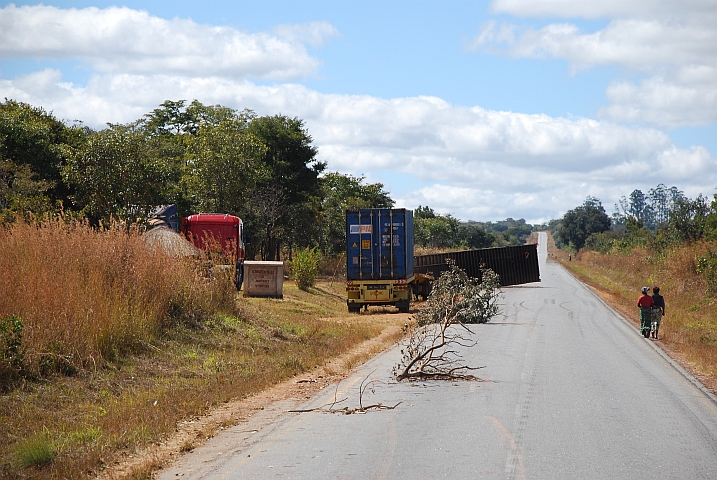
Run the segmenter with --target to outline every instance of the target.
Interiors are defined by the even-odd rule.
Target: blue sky
[[[296,0],[252,2],[144,2],[64,1],[0,3],[0,96],[41,106],[66,120],[80,119],[93,128],[135,120],[167,99],[192,99],[270,114],[280,113],[303,118],[329,170],[365,176],[369,182],[383,182],[401,207],[425,205],[465,220],[489,221],[513,217],[536,223],[559,217],[591,195],[601,199],[609,214],[620,197],[639,187],[645,192],[660,183],[676,186],[692,197],[700,193],[711,197],[717,185],[717,2],[688,0],[617,1],[542,0],[345,2]]]

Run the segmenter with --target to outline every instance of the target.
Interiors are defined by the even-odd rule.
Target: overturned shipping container
[[[471,250],[415,256],[414,261],[414,269],[416,273],[433,275],[436,279],[444,271],[448,270],[447,260],[451,260],[471,277],[480,278],[482,266],[489,268],[498,274],[502,286],[516,285],[540,281],[539,265],[537,251],[537,244]]]

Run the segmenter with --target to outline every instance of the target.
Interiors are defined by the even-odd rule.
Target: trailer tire
[[[359,304],[348,304],[348,312],[351,313],[355,314],[359,314],[361,309],[361,305]]]
[[[410,309],[410,301],[408,300],[401,300],[403,301],[398,301],[396,305],[400,313],[409,313]]]

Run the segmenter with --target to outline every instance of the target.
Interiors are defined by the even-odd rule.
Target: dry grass
[[[0,233],[0,267],[8,274],[1,279],[0,309],[23,317],[30,374],[26,382],[0,398],[0,478],[90,478],[122,458],[172,435],[180,421],[204,414],[216,405],[249,395],[328,361],[364,340],[377,336],[386,326],[367,315],[347,316],[343,283],[322,283],[305,293],[289,281],[284,284],[284,300],[242,298],[232,291],[231,281],[211,281],[199,275],[191,263],[150,255],[138,235],[112,231],[99,233],[82,225],[69,227],[56,223],[38,227],[20,225]],[[47,352],[68,362],[73,369],[43,370],[41,360]],[[147,472],[135,472],[135,478],[146,478]]]
[[[193,263],[151,254],[138,234],[117,230],[95,231],[87,225],[53,220],[40,225],[18,224],[0,231],[0,290],[0,312],[22,317],[24,342],[27,348],[27,366],[33,373],[42,374],[42,370],[58,368],[101,368],[104,362],[147,345],[161,329],[176,320],[201,319],[219,310],[231,311],[233,307],[233,293],[228,282],[203,282]]]
[[[553,250],[560,262],[581,280],[597,289],[604,298],[635,325],[639,323],[636,303],[641,287],[658,285],[666,301],[666,316],[662,318],[659,343],[713,389],[717,384],[717,311],[715,307],[716,299],[709,295],[706,280],[696,272],[696,259],[704,255],[709,249],[716,250],[717,246],[704,243],[698,243],[673,249],[664,256],[655,255],[651,252],[643,249],[636,249],[628,254],[601,255],[595,252],[582,252],[571,260]]]

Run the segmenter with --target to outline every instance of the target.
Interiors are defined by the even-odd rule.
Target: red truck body
[[[242,220],[238,217],[226,214],[208,214],[202,213],[183,218],[181,224],[181,231],[188,240],[196,247],[204,252],[220,254],[229,262],[236,265],[236,286],[238,291],[243,281],[243,269],[245,257],[245,248],[243,226]]]

